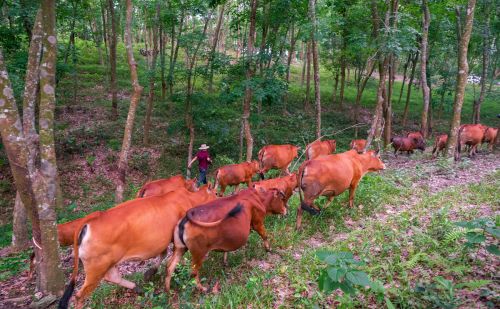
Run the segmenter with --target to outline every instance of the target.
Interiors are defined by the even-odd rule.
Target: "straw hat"
[[[204,150],[209,149],[209,146],[205,145],[207,144],[202,144],[199,148],[199,150]]]

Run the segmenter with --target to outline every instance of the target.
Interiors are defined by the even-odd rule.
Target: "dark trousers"
[[[198,185],[204,184],[208,184],[207,183],[206,175],[207,171],[206,169],[201,169],[201,168],[199,169],[200,175],[198,181]]]

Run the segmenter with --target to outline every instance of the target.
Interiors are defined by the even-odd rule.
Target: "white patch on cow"
[[[87,224],[86,232],[83,238],[79,247],[79,256],[82,260],[86,258],[89,252],[88,253],[89,242],[91,235],[91,229],[89,224]]]

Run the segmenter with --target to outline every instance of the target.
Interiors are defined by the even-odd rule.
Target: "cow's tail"
[[[439,144],[440,136],[438,135],[435,140],[434,146],[432,152],[432,156],[434,157],[436,152],[438,149]]]
[[[74,234],[74,241],[73,246],[74,250],[74,261],[73,270],[70,281],[66,288],[62,297],[59,302],[58,307],[60,309],[64,309],[68,308],[69,301],[73,293],[75,288],[76,280],[78,274],[79,262],[79,247],[84,237],[87,232],[88,227],[87,220]],[[89,218],[89,222],[92,218]]]
[[[215,178],[215,183],[213,189],[216,193],[217,191],[217,190],[219,183],[219,179],[218,177],[219,173],[219,169],[217,169],[214,176]]]
[[[227,219],[227,218],[234,217],[241,212],[243,208],[242,204],[239,203],[229,211],[222,219],[212,222],[206,222],[198,221],[191,217],[193,216],[191,212],[189,212],[186,216],[189,221],[197,225],[204,227],[213,227],[218,225],[223,221]]]
[[[144,185],[137,193],[136,196],[136,198],[140,198],[144,197],[144,195],[146,191],[146,189]]]
[[[265,147],[261,148],[258,153],[259,167],[259,172],[258,172],[262,181],[263,179],[264,181],[265,177],[263,171],[263,160],[265,151]]]
[[[316,215],[319,214],[319,211],[311,206],[304,202],[303,193],[303,179],[305,171],[305,168],[306,164],[304,164],[299,168],[298,177],[298,187],[299,191],[300,207],[312,215]]]

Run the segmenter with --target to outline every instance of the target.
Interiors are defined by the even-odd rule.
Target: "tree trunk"
[[[106,18],[105,6],[102,2],[102,0],[100,0],[101,13],[102,23],[102,33],[104,44],[104,48],[106,53],[106,57],[107,61],[109,59],[108,46],[108,39],[109,39],[108,35],[108,31],[107,27]]]
[[[172,49],[173,53],[171,56],[171,58],[169,72],[167,80],[169,88],[170,95],[174,94],[173,93],[174,79],[174,72],[177,59],[178,55],[179,48],[180,46],[179,41],[182,34],[183,28],[184,19],[185,17],[184,12],[182,12],[181,19],[179,25],[179,31],[178,31],[175,45],[175,49]],[[173,33],[174,35],[175,28],[173,28]],[[173,43],[173,37],[175,36],[172,36],[172,45]]]
[[[344,58],[344,56],[343,55],[341,60],[340,77],[340,85],[339,102],[339,106],[342,110],[343,106],[343,102],[345,85],[346,73],[346,62]]]
[[[375,110],[374,116],[372,122],[371,127],[368,134],[366,149],[368,149],[371,143],[375,139],[380,139],[383,110],[385,86],[386,73],[386,69],[388,64],[388,56],[384,60],[380,59],[379,62],[379,85],[377,89],[377,104]]]
[[[474,100],[473,113],[473,117],[472,121],[476,124],[480,123],[480,109],[485,97],[486,91],[487,74],[488,70],[489,56],[489,22],[490,24],[489,10],[487,7],[485,10],[486,17],[485,15],[485,21],[483,37],[482,56],[482,68],[481,79],[480,94],[478,100]]]
[[[428,51],[428,39],[430,20],[430,14],[428,6],[427,0],[422,0],[422,18],[423,28],[421,40],[421,61],[420,65],[421,71],[421,81],[423,97],[423,107],[421,121],[421,132],[426,139],[429,131],[428,124],[428,117],[430,102],[430,90],[427,79],[427,73]]]
[[[151,117],[153,108],[154,98],[154,94],[156,74],[156,65],[158,50],[158,40],[160,17],[160,5],[161,4],[157,3],[156,8],[156,15],[152,30],[153,34],[152,43],[153,47],[152,52],[152,57],[151,64],[149,70],[149,91],[147,103],[145,119],[144,124],[144,129],[143,142],[145,146],[149,145],[150,130],[151,124]]]
[[[306,95],[304,103],[304,109],[306,112],[309,111],[310,107],[310,90],[311,70],[312,55],[311,50],[311,43],[309,40],[307,43],[306,54],[307,58],[306,71]]]
[[[388,82],[386,95],[384,99],[385,104],[384,109],[384,114],[385,118],[384,123],[384,138],[383,142],[385,147],[389,146],[392,133],[392,96],[393,84],[394,78],[393,80],[394,70],[394,66],[395,62],[393,53],[389,57],[388,65],[389,63],[388,72]]]
[[[13,225],[12,244],[12,252],[19,252],[29,248],[30,244],[29,239],[29,235],[27,219],[27,213],[25,208],[22,202],[19,192],[16,195],[13,213],[13,220],[12,227]]]
[[[213,92],[213,64],[215,57],[215,53],[217,46],[221,28],[224,16],[225,3],[221,3],[219,11],[219,14],[216,27],[214,34],[211,50],[209,57],[209,81],[208,88],[209,92]]]
[[[301,53],[302,66],[301,83],[300,82],[301,89],[304,85],[305,77],[306,73],[307,55],[307,47],[306,43],[302,42]]]
[[[369,79],[373,73],[375,66],[375,61],[368,58],[366,68],[367,73],[359,85],[356,97],[355,105],[354,110],[354,124],[357,124],[359,120],[358,115],[363,92]],[[358,127],[355,127],[355,137],[358,137]],[[360,71],[359,75],[361,75],[362,71]]]
[[[70,28],[70,35],[67,47],[65,50],[64,55],[64,63],[67,64],[70,51],[75,45],[75,26],[76,22],[77,6],[77,1],[75,1],[71,3],[73,8],[72,13],[72,20]]]
[[[416,67],[418,60],[419,52],[417,51],[413,59],[412,63],[412,67],[407,91],[406,100],[403,116],[402,122],[402,126],[405,127],[407,122],[409,109],[409,104],[411,95],[411,91],[415,74]]]
[[[246,71],[246,80],[248,81],[253,78],[254,72],[252,60],[254,51],[254,43],[256,27],[256,22],[257,0],[251,0],[250,5],[251,9],[250,14],[250,23],[248,37],[247,48]],[[243,116],[242,116],[244,124],[245,136],[247,149],[246,152],[246,159],[249,163],[252,159],[253,147],[253,138],[251,132],[249,117],[250,117],[251,104],[253,93],[253,91],[250,85],[246,85],[245,92],[243,108]]]
[[[159,29],[159,42],[160,48],[159,46],[160,57],[160,61],[161,89],[161,96],[162,102],[164,102],[166,97],[166,92],[167,86],[165,72],[165,68],[166,46],[167,42],[165,34],[164,35],[163,23],[160,22]]]
[[[116,65],[116,56],[117,58],[116,52],[117,38],[116,23],[116,19],[114,7],[114,0],[108,0],[108,8],[110,16],[110,20],[111,30],[109,41],[109,46],[110,52],[109,56],[110,68],[110,89],[112,96],[112,115],[115,120],[118,116],[118,111],[117,104],[118,100],[117,95]]]
[[[476,0],[469,0],[468,3],[466,14],[464,29],[460,36],[458,59],[458,70],[455,95],[454,103],[453,116],[451,123],[447,147],[447,154],[450,156],[455,153],[455,149],[457,142],[458,130],[460,126],[461,118],[461,114],[463,103],[468,73],[468,66],[467,57],[468,47],[472,30]],[[459,157],[459,153],[456,153],[456,158]]]
[[[317,43],[316,38],[317,25],[315,7],[315,0],[309,0],[308,11],[309,18],[312,24],[311,35],[311,42],[313,63],[315,92],[316,119],[316,137],[319,138],[321,137],[321,110],[320,87],[319,64],[319,59]]]
[[[404,68],[402,85],[400,89],[400,92],[398,100],[398,106],[401,102],[402,96],[405,84],[405,83],[407,76],[407,70],[412,58],[411,55],[412,57],[411,51],[408,55],[407,61],[405,63]]]
[[[335,73],[334,80],[334,86],[332,96],[332,104],[335,104],[337,95],[337,91],[339,78],[339,74],[337,70]]]
[[[43,290],[56,295],[61,294],[64,287],[64,276],[62,271],[58,253],[59,247],[56,224],[57,217],[55,212],[57,187],[57,166],[55,148],[54,132],[55,90],[56,82],[55,78],[56,68],[57,39],[55,30],[56,24],[55,0],[43,0],[42,4],[43,44],[43,54],[40,66],[40,87],[39,120],[40,158],[40,175],[41,180],[35,188],[38,199],[41,238],[42,256],[38,263],[42,264],[37,278]]]
[[[135,115],[138,104],[140,100],[143,89],[143,87],[139,84],[137,72],[137,64],[134,58],[131,27],[133,10],[132,0],[126,0],[126,16],[125,39],[126,50],[129,68],[130,68],[131,81],[133,88],[133,92],[131,97],[129,110],[126,123],[120,156],[118,164],[118,178],[115,196],[115,202],[120,204],[123,200],[123,195],[128,164],[128,155],[130,147]]]

